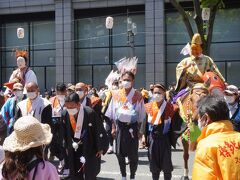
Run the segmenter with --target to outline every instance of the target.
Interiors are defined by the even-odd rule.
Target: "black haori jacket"
[[[91,107],[83,106],[84,114],[83,125],[81,133],[81,139],[74,138],[74,132],[70,120],[69,116],[66,110],[63,111],[63,136],[65,143],[65,147],[67,151],[68,157],[68,163],[70,171],[70,176],[73,180],[76,175],[80,173],[89,174],[95,174],[95,178],[100,171],[100,167],[101,159],[96,157],[96,153],[101,150],[103,150],[104,155],[108,149],[108,140],[107,135],[102,123],[99,119],[99,117],[95,111]],[[81,142],[76,152],[72,145],[73,141],[76,142],[82,141]],[[85,157],[86,161],[84,168],[83,167],[79,173],[78,171],[83,165],[80,161],[80,157]]]

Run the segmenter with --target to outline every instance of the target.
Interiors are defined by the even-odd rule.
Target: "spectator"
[[[44,160],[43,155],[43,146],[50,143],[52,139],[51,127],[47,124],[42,124],[35,118],[31,116],[24,116],[17,121],[14,125],[14,130],[12,134],[4,140],[3,148],[5,151],[5,161],[3,165],[1,177],[2,175],[4,179],[18,180],[16,179],[26,179],[33,180],[31,179],[40,180],[45,179],[58,180],[59,178],[55,167],[49,162]]]
[[[235,179],[239,179],[240,175],[240,134],[234,131],[232,124],[229,120],[229,111],[226,103],[223,98],[211,96],[207,96],[200,99],[197,104],[198,112],[198,125],[201,130],[201,135],[198,139],[198,143],[193,168],[192,179],[197,180],[218,179],[231,180]]]
[[[224,91],[224,97],[227,103],[229,109],[230,119],[232,122],[235,130],[239,132],[240,132],[240,107],[239,100],[238,89],[237,87],[233,85],[230,85],[226,87],[228,88]]]

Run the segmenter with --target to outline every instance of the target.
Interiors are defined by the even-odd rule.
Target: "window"
[[[105,19],[109,14],[102,15],[103,12],[107,12],[107,10],[97,9],[96,11],[100,15],[96,17],[89,17],[89,9],[84,13],[82,9],[77,15],[75,22],[75,37],[76,41],[75,46],[76,82],[84,82],[92,85],[98,87],[105,84],[105,80],[110,72],[115,67],[114,63],[124,57],[130,57],[132,53],[133,49],[128,46],[127,41],[127,10],[122,9],[118,10],[119,14],[111,15],[114,19],[113,29],[111,30],[106,29],[105,24]],[[145,20],[143,12],[129,11],[129,15],[132,19],[137,25],[138,33],[134,38],[134,51],[139,60],[138,63],[138,73],[136,77],[135,87],[145,86],[145,32]]]
[[[16,62],[14,49],[17,48],[21,49],[25,49],[29,52],[28,64],[35,73],[38,78],[38,84],[42,92],[46,89],[50,89],[50,88],[55,86],[56,73],[55,72],[55,22],[51,20],[34,21],[18,22],[7,22],[7,18],[5,23],[2,24],[2,37],[4,37],[1,42],[3,47],[1,54],[1,84],[7,82],[12,72],[16,67]],[[24,28],[24,33],[25,35],[23,39],[18,39],[16,34],[18,26]]]

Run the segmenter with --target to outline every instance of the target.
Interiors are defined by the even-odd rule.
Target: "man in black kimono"
[[[88,94],[88,88],[86,84],[82,82],[80,82],[76,84],[75,88],[75,92],[78,94],[80,99],[80,103],[84,106],[88,106],[95,110],[95,112],[100,116],[98,117],[102,117],[102,111],[101,113],[102,105],[102,100],[100,98],[93,96],[89,97],[87,96]]]
[[[89,107],[81,105],[79,95],[75,93],[66,96],[65,101],[65,106],[67,109],[63,113],[63,132],[66,145],[66,149],[68,154],[68,162],[66,162],[69,167],[70,171],[70,179],[72,180],[77,179],[94,180],[100,171],[101,155],[106,153],[108,146],[108,139],[104,127],[95,111]]]

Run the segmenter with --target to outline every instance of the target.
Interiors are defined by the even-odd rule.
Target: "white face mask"
[[[78,109],[76,108],[72,108],[74,109],[67,109],[68,114],[71,115],[75,115],[78,111]]]
[[[235,101],[235,97],[233,96],[224,96],[225,100],[227,104],[233,104]]]
[[[161,102],[164,98],[165,97],[161,94],[155,94],[154,93],[153,98],[156,102]]]
[[[76,92],[79,96],[79,97],[81,100],[84,96],[84,91],[76,91]]]
[[[18,90],[13,93],[16,97],[18,99],[22,99],[23,97],[23,91],[19,90]]]
[[[64,105],[65,103],[65,95],[57,95],[57,97],[61,105]]]
[[[32,100],[36,98],[38,93],[36,92],[27,92],[27,97]]]
[[[200,120],[198,120],[198,126],[201,131],[203,127]]]
[[[201,131],[206,125],[204,125],[204,121],[202,120],[205,115],[200,119],[198,119],[198,126]]]
[[[122,84],[121,84],[123,88],[127,89],[131,88],[131,82],[129,81],[122,81]]]
[[[17,60],[17,65],[19,69],[20,67],[20,69],[25,67],[26,65],[25,59],[22,57],[18,57]]]

